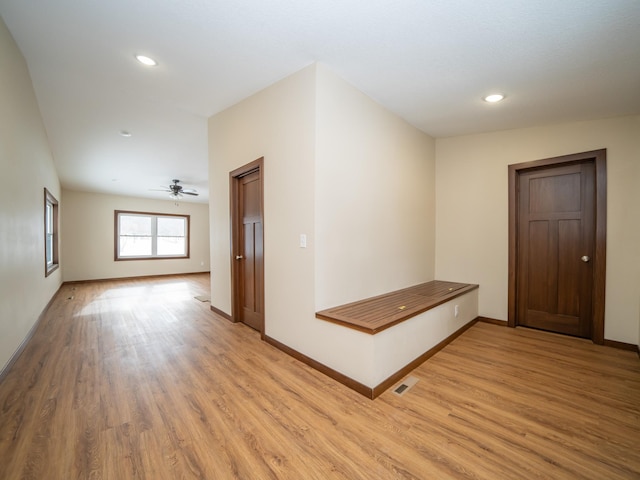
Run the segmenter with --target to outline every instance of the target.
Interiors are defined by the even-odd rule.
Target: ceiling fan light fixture
[[[497,93],[493,93],[495,94],[491,94],[484,97],[483,98],[484,101],[490,103],[496,103],[502,101],[505,97],[505,95]]]
[[[146,66],[157,66],[158,62],[152,58],[145,55],[137,54],[136,53],[135,57],[139,62]]]
[[[159,191],[166,192],[171,200],[176,201],[180,199],[185,198],[185,194],[190,197],[196,197],[200,195],[196,190],[191,188],[187,189],[183,189],[182,185],[179,184],[180,180],[176,179],[173,179],[171,184],[167,186],[161,186],[161,190],[154,189],[150,189],[150,191]]]

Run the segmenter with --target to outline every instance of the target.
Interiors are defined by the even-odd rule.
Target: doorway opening
[[[521,325],[590,339],[597,344],[604,344],[604,320],[606,253],[606,149],[593,151],[517,164],[509,166],[509,264],[508,325],[512,327]]]

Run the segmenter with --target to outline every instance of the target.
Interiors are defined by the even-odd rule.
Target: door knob
[[[243,259],[243,256],[242,255],[238,255],[234,258],[237,260],[239,260]]]
[[[581,257],[581,260],[586,263],[590,261],[590,257],[585,255]]]

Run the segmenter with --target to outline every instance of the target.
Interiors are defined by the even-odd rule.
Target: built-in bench
[[[316,312],[316,318],[332,323],[321,331],[328,332],[345,327],[352,329],[350,333],[336,336],[329,353],[320,359],[307,356],[265,334],[265,340],[312,367],[370,398],[374,399],[474,324],[478,318],[478,285],[443,281],[432,281],[407,288]]]
[[[391,327],[478,288],[478,285],[436,280],[377,296],[320,311],[315,314],[317,318],[332,322],[370,334],[375,334]]]

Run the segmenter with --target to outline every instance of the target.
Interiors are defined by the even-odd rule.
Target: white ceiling
[[[381,104],[434,137],[439,137],[640,113],[640,0],[91,0],[0,0],[0,13],[27,60],[61,181],[65,188],[166,199],[162,193],[148,191],[178,178],[201,193],[198,201],[207,201],[207,118],[317,60]],[[160,61],[156,68],[143,67],[134,60],[133,53],[144,53]],[[496,105],[485,104],[481,97],[496,90],[507,94],[506,100]],[[120,136],[121,129],[132,132],[130,139]]]

